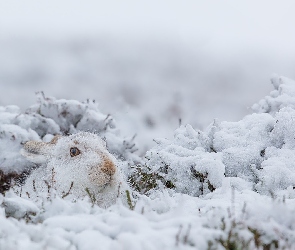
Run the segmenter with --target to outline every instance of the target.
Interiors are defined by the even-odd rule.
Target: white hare
[[[115,203],[118,196],[125,195],[127,185],[123,180],[120,172],[116,164],[116,159],[107,151],[105,142],[96,135],[88,132],[82,132],[68,136],[55,136],[49,143],[33,141],[28,141],[20,152],[29,160],[36,163],[44,163],[44,165],[33,171],[26,181],[23,190],[29,195],[41,192],[46,192],[50,193],[52,189],[59,195],[63,197],[70,195],[70,197],[78,198],[88,196],[99,205],[103,207],[107,207]]]

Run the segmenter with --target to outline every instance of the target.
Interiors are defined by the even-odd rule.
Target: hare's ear
[[[49,143],[34,141],[30,141],[26,142],[23,148],[22,150],[21,148],[21,154],[25,157],[30,161],[36,163],[43,163],[48,161],[52,155],[53,149],[55,147],[55,143],[49,142]]]
[[[58,140],[63,136],[60,135],[55,135],[50,142],[50,144],[56,144]]]

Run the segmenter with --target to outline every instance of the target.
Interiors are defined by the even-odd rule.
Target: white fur
[[[125,197],[125,192],[127,185],[124,181],[118,168],[114,157],[108,152],[104,141],[94,134],[85,132],[81,132],[69,136],[55,137],[50,143],[38,142],[27,142],[21,152],[26,158],[33,162],[40,163],[45,163],[41,167],[33,171],[26,181],[23,189],[23,193],[28,192],[30,196],[40,193],[48,192],[48,196],[55,192],[60,196],[66,196],[75,199],[87,196],[91,197],[92,201],[103,207],[107,207],[115,203],[119,195]],[[78,148],[80,154],[76,156],[70,156],[70,148]]]

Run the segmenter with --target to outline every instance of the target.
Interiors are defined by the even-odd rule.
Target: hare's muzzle
[[[92,183],[94,183],[99,186],[103,186],[110,183],[112,180],[113,175],[116,173],[117,169],[115,164],[108,156],[104,155],[102,155],[101,158],[102,158],[102,162],[98,165],[95,167],[91,168],[89,175],[89,177]]]
[[[103,156],[103,160],[101,168],[101,171],[106,174],[111,176],[115,174],[116,170],[116,167],[114,163],[111,159],[106,156]]]

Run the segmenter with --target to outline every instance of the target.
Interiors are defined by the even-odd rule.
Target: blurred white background
[[[156,137],[171,137],[181,118],[183,124],[189,123],[198,128],[205,128],[215,117],[221,120],[236,121],[252,111],[248,108],[271,90],[270,77],[274,73],[295,79],[295,34],[294,30],[295,16],[295,1],[179,1],[90,1],[67,0],[35,1],[0,0],[0,105],[14,104],[20,106],[23,110],[35,102],[35,92],[42,90],[49,96],[83,101],[87,98],[94,99],[100,104],[103,113],[111,113],[116,119],[124,135],[136,134],[142,152],[152,144],[152,139]]]

